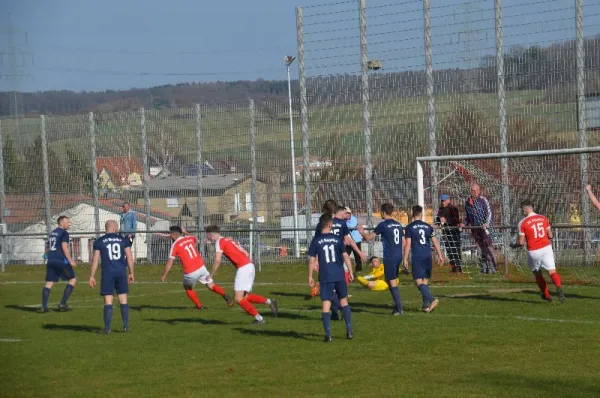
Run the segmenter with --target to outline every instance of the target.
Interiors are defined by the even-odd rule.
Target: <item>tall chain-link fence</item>
[[[164,233],[170,225],[181,225],[201,236],[205,225],[217,224],[248,247],[257,261],[302,262],[324,200],[334,199],[351,208],[359,223],[372,228],[380,219],[379,206],[392,201],[402,222],[408,222],[408,209],[417,202],[416,156],[455,155],[596,146],[600,121],[600,1],[590,1],[454,0],[440,4],[426,0],[384,1],[353,0],[296,9],[299,77],[293,84],[291,113],[286,95],[225,104],[110,112],[0,120],[1,155],[0,202],[3,230],[2,263],[42,263],[46,236],[62,213],[72,217],[73,249],[80,261],[89,262],[92,240],[102,232],[105,220],[120,219],[124,202],[129,202],[138,220],[133,254],[141,261],[160,262],[166,258],[170,241]],[[534,176],[540,165],[533,160],[502,160],[472,162],[467,172],[494,186],[500,225],[511,225],[519,199],[510,187],[515,172]],[[582,186],[595,182],[586,153],[567,165],[578,182],[573,186],[544,173],[544,188],[557,187],[553,201],[573,208],[572,222],[590,225],[596,221]],[[462,201],[470,194],[468,185],[445,192],[456,167],[433,163],[427,169],[426,217],[430,222],[439,207],[438,195],[450,192]],[[290,120],[293,126],[295,155],[291,152]],[[380,253],[379,243],[368,247],[370,254]],[[592,242],[592,234],[582,234],[581,241]]]

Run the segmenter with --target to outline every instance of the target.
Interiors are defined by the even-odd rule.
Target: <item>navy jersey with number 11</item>
[[[386,219],[378,224],[374,231],[378,235],[381,237],[383,248],[384,265],[386,258],[391,259],[402,259],[402,249],[403,227],[400,223],[392,219]]]
[[[420,220],[417,220],[408,225],[406,229],[406,237],[411,239],[412,258],[427,259],[432,257],[432,250],[431,239],[435,236],[435,232],[432,226],[425,222]]]
[[[114,233],[110,233],[101,237],[94,242],[93,247],[94,251],[99,250],[101,257],[101,263],[102,271],[115,275],[126,274],[127,262],[125,253],[125,249],[131,246],[129,239],[126,238]]]
[[[345,280],[344,269],[344,260],[343,255],[345,252],[345,246],[342,239],[338,236],[331,233],[326,234],[322,234],[314,238],[310,246],[308,253],[309,257],[317,257],[319,266],[319,281],[321,284],[341,281]]]

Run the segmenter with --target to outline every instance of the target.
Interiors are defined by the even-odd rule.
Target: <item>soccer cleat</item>
[[[552,302],[552,298],[549,296],[547,297],[543,294],[541,294],[542,301],[543,300],[549,302],[549,303]]]
[[[259,320],[255,319],[253,322],[253,324],[257,325],[264,324],[265,324],[265,323],[264,319]]]
[[[66,304],[59,304],[58,309],[59,311],[64,312],[69,312],[73,309]]]
[[[424,302],[421,308],[421,310],[426,312],[426,311],[429,307],[432,304],[428,302],[425,303]]]
[[[438,299],[434,299],[434,300],[430,305],[425,311],[426,313],[430,313],[436,308],[439,303],[439,301]]]
[[[128,328],[123,328],[123,333],[128,333],[132,331]]]
[[[223,296],[223,297],[227,303],[227,304],[229,307],[233,307],[234,303],[234,300],[228,295],[227,295]]]
[[[49,309],[45,307],[40,307],[39,309],[38,307],[37,313],[48,313],[49,311]]]
[[[346,336],[348,340],[352,340],[354,337],[353,332],[347,332]]]
[[[278,316],[278,301],[276,300],[271,300],[270,307],[272,312],[275,318],[276,317]]]
[[[562,288],[557,288],[557,294],[559,298],[559,300],[561,304],[565,302],[565,296]]]
[[[404,311],[402,310],[400,311],[394,310],[392,314],[394,316],[399,316],[404,315]]]
[[[103,329],[97,332],[99,334],[106,335],[111,334],[111,329]]]
[[[330,335],[326,335],[324,339],[324,343],[325,342],[327,343],[332,341],[332,336]]]
[[[195,307],[192,309],[199,311],[205,310],[206,308],[205,306],[201,306],[199,307]]]

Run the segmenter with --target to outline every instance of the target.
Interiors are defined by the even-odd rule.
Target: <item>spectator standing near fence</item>
[[[135,212],[131,210],[131,206],[130,203],[126,202],[123,205],[123,212],[120,217],[120,229],[122,236],[127,237],[132,245],[137,231],[137,217]]]
[[[472,235],[475,242],[481,251],[481,273],[492,274],[496,273],[497,266],[492,249],[493,243],[490,234],[489,228],[492,222],[492,213],[491,206],[487,198],[481,195],[481,187],[476,183],[471,184],[471,196],[466,200],[465,207],[465,226],[470,226]]]
[[[360,234],[357,229],[358,225],[358,221],[356,217],[352,213],[351,209],[347,206],[346,209],[347,214],[346,221],[347,225],[350,230],[351,239],[355,242],[358,249],[362,250],[361,246],[362,238]],[[359,252],[355,251],[351,246],[346,246],[346,251],[348,255],[353,253],[355,261],[355,272],[362,271],[362,260]]]
[[[446,194],[440,195],[441,205],[438,211],[435,223],[441,229],[441,233],[446,249],[448,258],[452,267],[452,273],[462,273],[461,252],[461,232],[460,225],[461,223],[459,211],[457,207],[451,203],[450,195]]]
[[[596,196],[594,194],[591,185],[587,185],[585,188],[589,198],[593,205],[599,210],[600,210],[600,202]]]

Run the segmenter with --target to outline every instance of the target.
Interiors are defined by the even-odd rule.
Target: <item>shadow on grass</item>
[[[440,295],[440,297],[451,299],[455,299],[478,300],[486,301],[509,302],[515,302],[531,304],[547,304],[541,300],[525,300],[513,298],[505,297],[499,297],[490,295],[480,294],[473,294],[471,295],[461,295],[457,296],[451,295]]]
[[[318,295],[317,297],[312,297],[308,294],[302,293],[279,292],[270,292],[270,295],[284,297],[302,298],[303,299],[308,301],[309,300],[318,299]]]
[[[197,323],[205,325],[227,325],[230,323],[212,319],[194,318],[186,318],[164,319],[155,319],[146,319],[143,321],[158,322],[165,323],[171,325],[175,325],[179,323]]]
[[[495,388],[495,392],[512,388],[516,390],[523,391],[523,396],[527,396],[528,391],[535,390],[536,394],[555,396],[598,396],[598,388],[599,378],[584,380],[586,381],[560,379],[555,377],[529,376],[523,374],[492,372],[487,372],[468,375],[472,380],[468,382],[481,385],[486,384]]]
[[[39,307],[28,307],[17,305],[6,305],[4,308],[17,310],[25,312],[34,312],[34,313],[38,311]]]
[[[295,320],[302,320],[311,319],[310,317],[299,313],[295,313],[285,312],[279,311],[277,316],[276,318],[288,319]]]
[[[568,300],[569,298],[576,299],[585,299],[596,300],[600,300],[600,297],[588,296],[578,294],[570,293],[565,293],[565,296]],[[539,292],[531,291],[526,291],[528,292],[523,292],[525,293],[539,296],[540,294]],[[550,287],[550,293],[554,296],[552,297],[556,297],[555,292],[556,291],[552,291],[552,287]]]
[[[130,310],[140,311],[140,312],[145,309],[167,310],[181,310],[194,309],[194,307],[190,306],[171,306],[149,305],[139,305],[137,306],[130,306]]]
[[[99,331],[102,329],[101,327],[85,325],[69,325],[49,324],[45,324],[41,327],[46,330],[67,331],[83,332],[90,333],[94,333]]]
[[[234,328],[233,330],[238,331],[243,334],[256,336],[275,337],[289,338],[307,340],[315,340],[310,337],[321,337],[323,336],[312,333],[301,333],[294,331],[285,331],[267,330],[263,330],[258,328],[254,329],[244,328]]]

